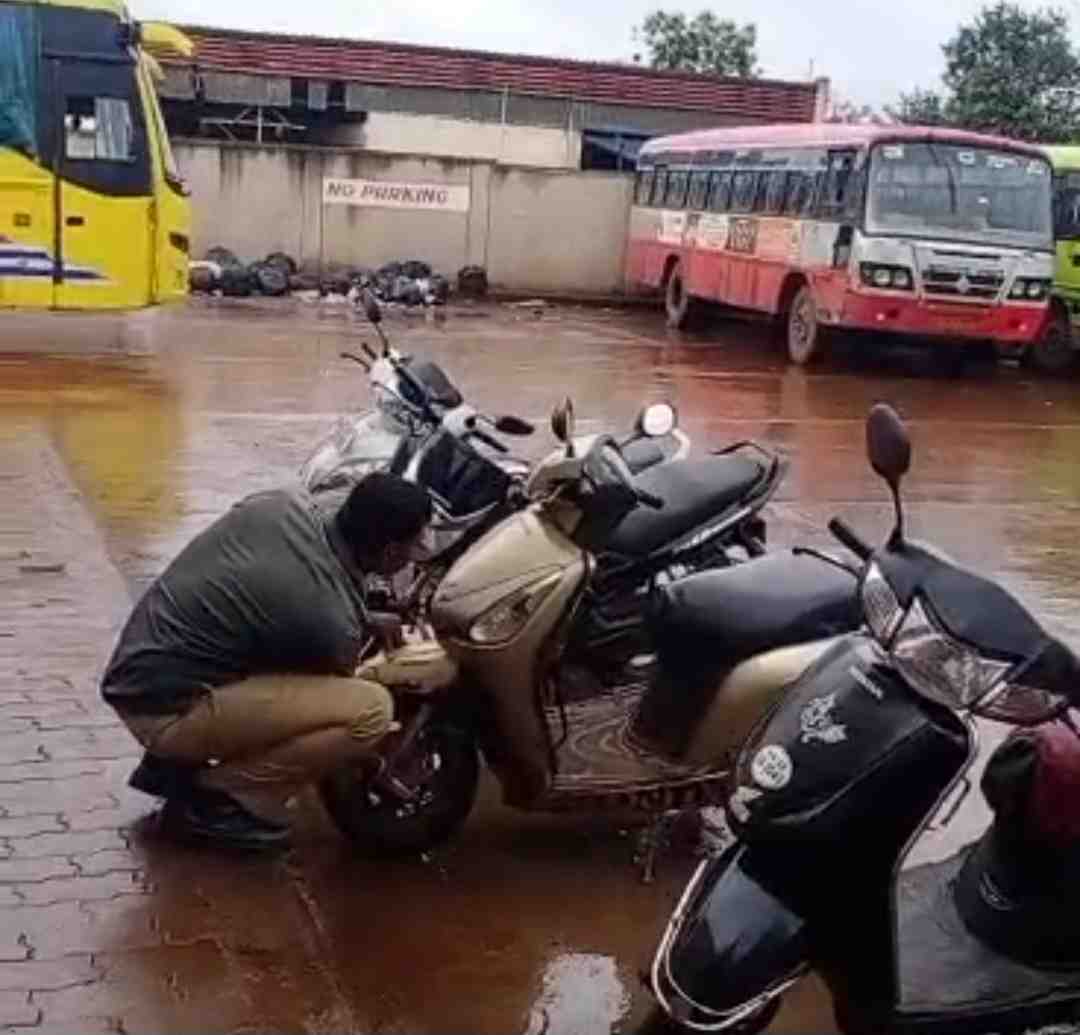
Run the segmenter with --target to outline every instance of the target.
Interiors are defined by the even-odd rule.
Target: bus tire
[[[825,331],[818,322],[816,306],[813,292],[809,285],[804,285],[796,293],[786,314],[786,338],[788,355],[791,362],[800,366],[809,364],[819,358],[823,348]]]
[[[1055,375],[1062,374],[1072,366],[1074,359],[1071,325],[1067,314],[1061,306],[1054,305],[1038,338],[1027,350],[1025,358],[1030,364],[1043,373]]]
[[[668,276],[665,287],[665,308],[668,325],[675,329],[685,329],[692,323],[697,307],[694,299],[686,290],[681,263],[676,263]]]

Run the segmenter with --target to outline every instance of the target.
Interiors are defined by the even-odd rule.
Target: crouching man
[[[362,580],[367,573],[392,574],[421,555],[432,508],[426,491],[391,474],[375,473],[360,481],[334,516],[326,516],[302,489],[263,492],[244,499],[193,540],[141,597],[121,634],[102,681],[102,694],[147,752],[129,781],[136,789],[167,798],[162,817],[167,829],[191,838],[245,847],[278,848],[288,843],[289,830],[265,803],[288,799],[302,784],[317,780],[340,765],[374,759],[376,745],[393,726],[393,701],[383,684],[354,676],[368,635]]]

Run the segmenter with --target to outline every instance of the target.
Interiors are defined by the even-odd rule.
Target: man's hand
[[[429,691],[444,688],[453,682],[457,674],[457,665],[435,640],[408,643],[391,652],[380,652],[360,665],[355,674],[358,678],[369,679],[387,686],[418,687]]]
[[[386,651],[393,651],[400,647],[404,642],[402,619],[396,613],[375,611],[368,613],[368,619],[376,634],[382,642]]]

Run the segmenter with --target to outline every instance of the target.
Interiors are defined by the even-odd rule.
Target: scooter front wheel
[[[409,765],[417,777],[407,781],[416,791],[415,800],[407,802],[375,787],[368,774],[352,769],[340,770],[323,779],[319,786],[321,799],[334,823],[362,855],[385,858],[417,855],[435,848],[451,838],[461,827],[471,810],[477,793],[479,774],[478,752],[473,737],[458,726],[437,722],[425,726],[418,735],[415,747],[415,764]]]

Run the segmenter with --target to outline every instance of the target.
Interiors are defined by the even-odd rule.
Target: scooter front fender
[[[738,843],[718,857],[704,861],[695,872],[673,914],[654,957],[651,973],[652,990],[663,1010],[681,1027],[701,1031],[722,1031],[744,1023],[761,1013],[802,975],[808,966],[806,922],[754,875],[751,850]]]

